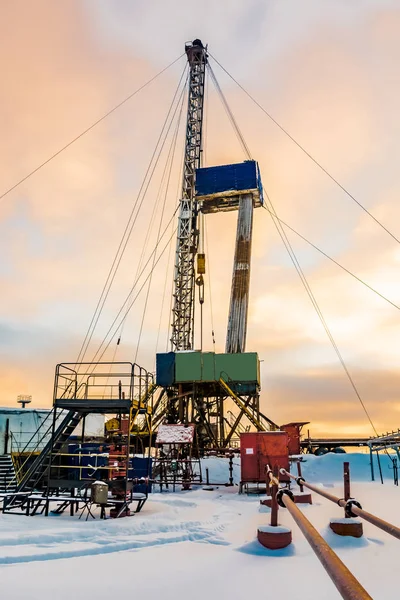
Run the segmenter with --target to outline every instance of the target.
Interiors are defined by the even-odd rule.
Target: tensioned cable
[[[298,273],[305,288],[316,311],[337,355],[348,378],[374,431],[377,436],[377,432],[366,407],[350,374],[345,363],[338,347],[333,337],[321,311],[314,295],[310,287],[299,262],[287,236],[285,231],[279,221],[274,219],[276,212],[267,192],[266,193],[267,199],[271,206],[273,213],[270,211],[274,224],[281,238]],[[227,71],[223,69],[235,82],[239,85]],[[216,61],[222,69],[222,65]],[[269,116],[269,112],[265,114]],[[227,106],[226,99],[225,102]]]
[[[298,260],[282,226],[274,217],[276,213],[273,205],[268,194],[264,187],[263,191],[265,192],[267,199],[271,206],[273,212],[269,211],[271,213],[271,217],[278,232],[288,252],[291,259],[313,305],[329,339],[334,349],[345,372],[354,391],[375,434],[378,435],[377,431],[374,425],[367,409],[360,395],[352,377],[345,363],[341,353],[336,343],[326,322],[321,310]]]
[[[185,54],[181,54],[180,56],[159,72],[144,84],[116,105],[106,113],[60,149],[39,165],[15,184],[0,195],[0,200],[2,199],[46,165],[90,131],[103,121],[137,94],[145,88],[182,58]]]
[[[162,298],[160,315],[159,319],[157,335],[155,347],[155,356],[156,356],[158,349],[160,337],[161,330],[162,320],[164,309],[166,294],[167,288],[168,278],[170,274],[167,266],[165,273]],[[171,239],[168,251],[167,261],[167,265],[170,265],[171,252],[173,244],[172,243],[172,237]]]
[[[175,108],[173,117],[172,117],[169,129],[169,131],[171,127],[179,106],[184,102],[185,93],[186,87],[188,83],[189,77],[189,71],[187,68],[187,73],[185,82],[180,93],[177,104]],[[136,277],[143,263],[144,256],[146,251],[150,233],[150,230],[148,229],[144,243],[141,252],[136,273]],[[155,213],[156,205],[160,197],[160,190],[159,190],[156,203],[154,206],[151,218],[151,223],[153,223]],[[163,174],[161,179],[163,180],[165,173],[167,169],[167,161],[165,165]],[[173,135],[170,147],[169,152],[171,152],[173,144]]]
[[[126,318],[134,304],[147,282],[151,275],[152,271],[150,271],[137,293],[133,299],[121,321],[117,326],[115,330],[100,356],[99,355],[98,361],[100,361],[103,356],[111,343],[112,339],[115,337],[122,322]],[[169,244],[171,240],[174,236],[178,228],[175,228],[171,236],[168,240],[162,251],[160,253],[155,263],[154,268],[155,268],[161,259]],[[96,353],[91,362],[94,363],[101,348],[112,329],[115,322],[120,313],[119,312],[116,318],[107,333],[104,339]],[[176,210],[174,214],[175,217]],[[153,250],[156,251],[156,248]]]
[[[80,350],[76,363],[82,362],[85,356],[105,303],[114,280],[137,219],[156,167],[160,158],[163,148],[179,104],[179,99],[167,128],[168,121],[172,110],[183,78],[187,68],[185,65],[166,117],[165,119],[154,150],[132,209],[126,226],[103,288]],[[135,215],[135,209],[140,203]],[[158,155],[156,156],[158,147],[159,148]],[[141,193],[142,197],[139,203]]]
[[[168,165],[169,167],[169,171],[167,181],[169,181],[173,164],[177,137],[181,120],[185,94],[182,93],[181,105],[175,130],[173,134],[169,150],[167,156],[157,196],[146,237],[143,247],[134,281],[137,282],[139,272],[142,266],[143,255],[144,255],[147,244],[149,234],[154,219],[155,213],[161,194],[163,185],[167,175]],[[114,364],[116,359],[116,355],[122,339],[123,333],[127,320],[127,313],[120,328],[111,363]],[[157,245],[160,238],[161,229],[165,206],[168,188],[168,182],[166,187],[160,222],[158,230],[157,241]],[[142,318],[142,323],[134,362],[136,363],[142,330],[144,317],[146,309],[149,291],[149,286],[146,299],[145,306]],[[154,252],[152,269],[154,266],[154,262],[156,257],[156,253]],[[105,390],[108,382],[108,377],[105,384]],[[186,82],[184,90],[187,84],[188,78],[186,78]],[[148,284],[151,285],[151,277]],[[129,295],[130,300],[131,295]]]
[[[156,201],[154,205],[148,228],[146,234],[145,240],[142,246],[142,249],[137,268],[134,280],[136,282],[141,269],[142,268],[144,256],[146,251],[152,228],[156,211],[161,195],[162,188],[166,175],[171,155],[174,150],[176,131],[173,134],[171,142],[160,183]],[[181,107],[179,112],[178,123],[182,112],[182,108],[185,96],[184,91],[187,84],[188,78],[187,76],[185,84],[180,95],[180,99],[179,100]],[[117,344],[119,345],[126,322],[126,318],[122,324]],[[157,241],[160,233],[159,230]],[[175,118],[176,111],[175,110],[174,116]]]
[[[259,107],[264,114],[265,114],[302,152],[309,157],[312,161],[317,166],[352,200],[398,243],[400,244],[400,240],[360,202],[319,162],[281,125],[234,77],[230,74],[214,56],[210,54],[212,58],[219,66],[246,95],[252,100],[255,105]]]
[[[400,311],[400,307],[382,294],[356,275],[349,270],[337,261],[331,257],[305,237],[280,218],[275,214],[275,218],[283,225],[324,256],[340,268],[351,276],[370,290],[374,293]],[[264,204],[263,207],[269,214],[273,214]]]
[[[76,362],[83,361],[85,355],[100,317],[103,308],[114,280],[137,219],[153,175],[162,151],[171,125],[175,114],[173,116],[162,143],[161,142],[170,115],[182,80],[187,67],[186,64],[180,79],[163,125],[158,139],[137,196],[115,256],[99,299],[94,313],[84,340],[82,344],[79,356]],[[134,213],[139,201],[139,199],[144,187],[145,189],[135,216]],[[152,168],[146,187],[145,184],[151,168]],[[161,144],[157,157],[155,158],[160,142]],[[177,104],[175,110],[176,111],[179,104]],[[153,160],[155,161],[152,169]]]
[[[101,348],[104,344],[109,334],[116,322],[121,313],[124,311],[125,307],[129,300],[139,281],[151,260],[153,256],[157,249],[157,247],[155,247],[149,256],[142,270],[137,279],[133,284],[126,297],[117,314],[102,341],[94,357],[96,357]],[[164,230],[160,238],[160,243],[163,238],[175,216],[179,208],[179,204],[175,209],[175,210]],[[117,330],[122,325],[123,318],[119,324]],[[94,362],[95,358],[94,358],[89,362]]]
[[[185,157],[186,148],[184,144],[182,148],[181,163],[180,161],[181,166],[180,175],[178,179],[176,195],[177,198],[181,198],[181,188],[184,176]],[[172,315],[172,311],[174,295],[173,295],[175,276],[176,263],[174,261],[173,266],[170,288],[170,302],[168,315]],[[166,352],[168,352],[168,346],[171,341],[170,334],[171,326],[172,328],[171,317],[168,320],[167,332],[166,347]],[[180,205],[179,202],[177,209],[177,211]]]
[[[157,334],[155,350],[155,359],[157,352],[159,343],[164,306],[167,288],[168,277],[169,275],[168,266],[170,263],[172,249],[173,243],[173,238],[171,234],[171,236],[168,251],[167,263],[167,267],[165,271],[165,276],[164,281],[163,292],[160,315]],[[180,165],[181,165],[178,176],[177,181],[178,182],[175,197],[179,198],[180,187],[182,184],[184,164],[185,147],[183,145],[182,155],[180,161]],[[168,314],[170,315],[172,312],[172,297],[173,275],[171,278],[171,304],[170,309]],[[169,323],[167,329],[167,336],[166,351],[168,351]],[[171,232],[173,229],[173,223],[171,220]],[[179,132],[178,129],[177,136]]]
[[[210,64],[207,62],[207,67],[212,81],[219,96],[223,106],[232,125],[239,141],[247,158],[252,159],[251,155],[250,150],[238,125],[231,109],[222,90],[220,85]]]
[[[169,169],[167,177],[164,197],[157,235],[157,239],[156,246],[158,246],[166,204],[174,161],[176,148],[177,139],[180,127],[183,109],[185,95],[182,95],[182,99],[176,127],[173,138],[172,145],[172,153],[171,153]],[[141,322],[138,338],[134,361],[136,364],[138,355],[146,312],[151,288],[153,272],[154,272],[156,256],[156,251],[153,256],[153,261],[151,271],[151,275],[149,279]],[[166,166],[167,167],[169,155],[168,155]],[[163,179],[166,171],[166,169],[163,176]],[[162,305],[161,307],[161,314],[162,312]]]

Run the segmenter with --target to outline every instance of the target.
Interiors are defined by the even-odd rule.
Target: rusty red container
[[[301,452],[301,431],[304,425],[308,425],[308,422],[292,422],[280,426],[281,430],[288,432],[288,441],[289,455],[299,455]]]
[[[267,473],[266,468],[268,464],[272,469],[276,466],[289,470],[288,432],[284,431],[274,431],[272,432],[249,432],[240,434],[241,466],[241,481],[244,483],[257,483],[265,482],[267,478]],[[280,474],[280,481],[288,481],[288,478]]]

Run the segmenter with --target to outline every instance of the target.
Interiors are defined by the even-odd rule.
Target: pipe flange
[[[346,503],[345,508],[344,506],[345,514],[346,518],[357,517],[357,515],[352,512],[352,507],[355,506],[362,510],[362,507],[360,503],[354,499],[349,499]]]
[[[279,489],[276,495],[276,499],[279,506],[283,508],[286,508],[282,498],[283,498],[283,495],[288,495],[290,499],[294,502],[294,496],[291,490],[290,490],[286,488],[284,489]]]

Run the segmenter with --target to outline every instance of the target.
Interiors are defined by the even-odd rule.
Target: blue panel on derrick
[[[170,352],[168,353],[158,353],[156,356],[156,385],[163,387],[168,387],[174,384],[175,380],[175,352]]]
[[[253,160],[249,160],[240,163],[202,168],[196,169],[196,196],[208,196],[236,190],[239,191],[257,189],[262,197],[262,189],[261,180],[258,163]]]

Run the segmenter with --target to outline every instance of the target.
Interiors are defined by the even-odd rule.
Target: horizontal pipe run
[[[400,540],[400,528],[358,507],[354,504],[351,504],[351,513],[363,519],[396,538]],[[344,499],[339,498],[302,479],[302,485],[331,501],[343,508],[345,508],[347,503]],[[281,469],[281,473],[287,475],[292,479],[296,481],[298,479],[284,469]]]
[[[322,537],[307,519],[291,499],[285,492],[282,496],[282,501],[307,540],[319,560],[325,569],[344,600],[372,600],[372,598]]]

